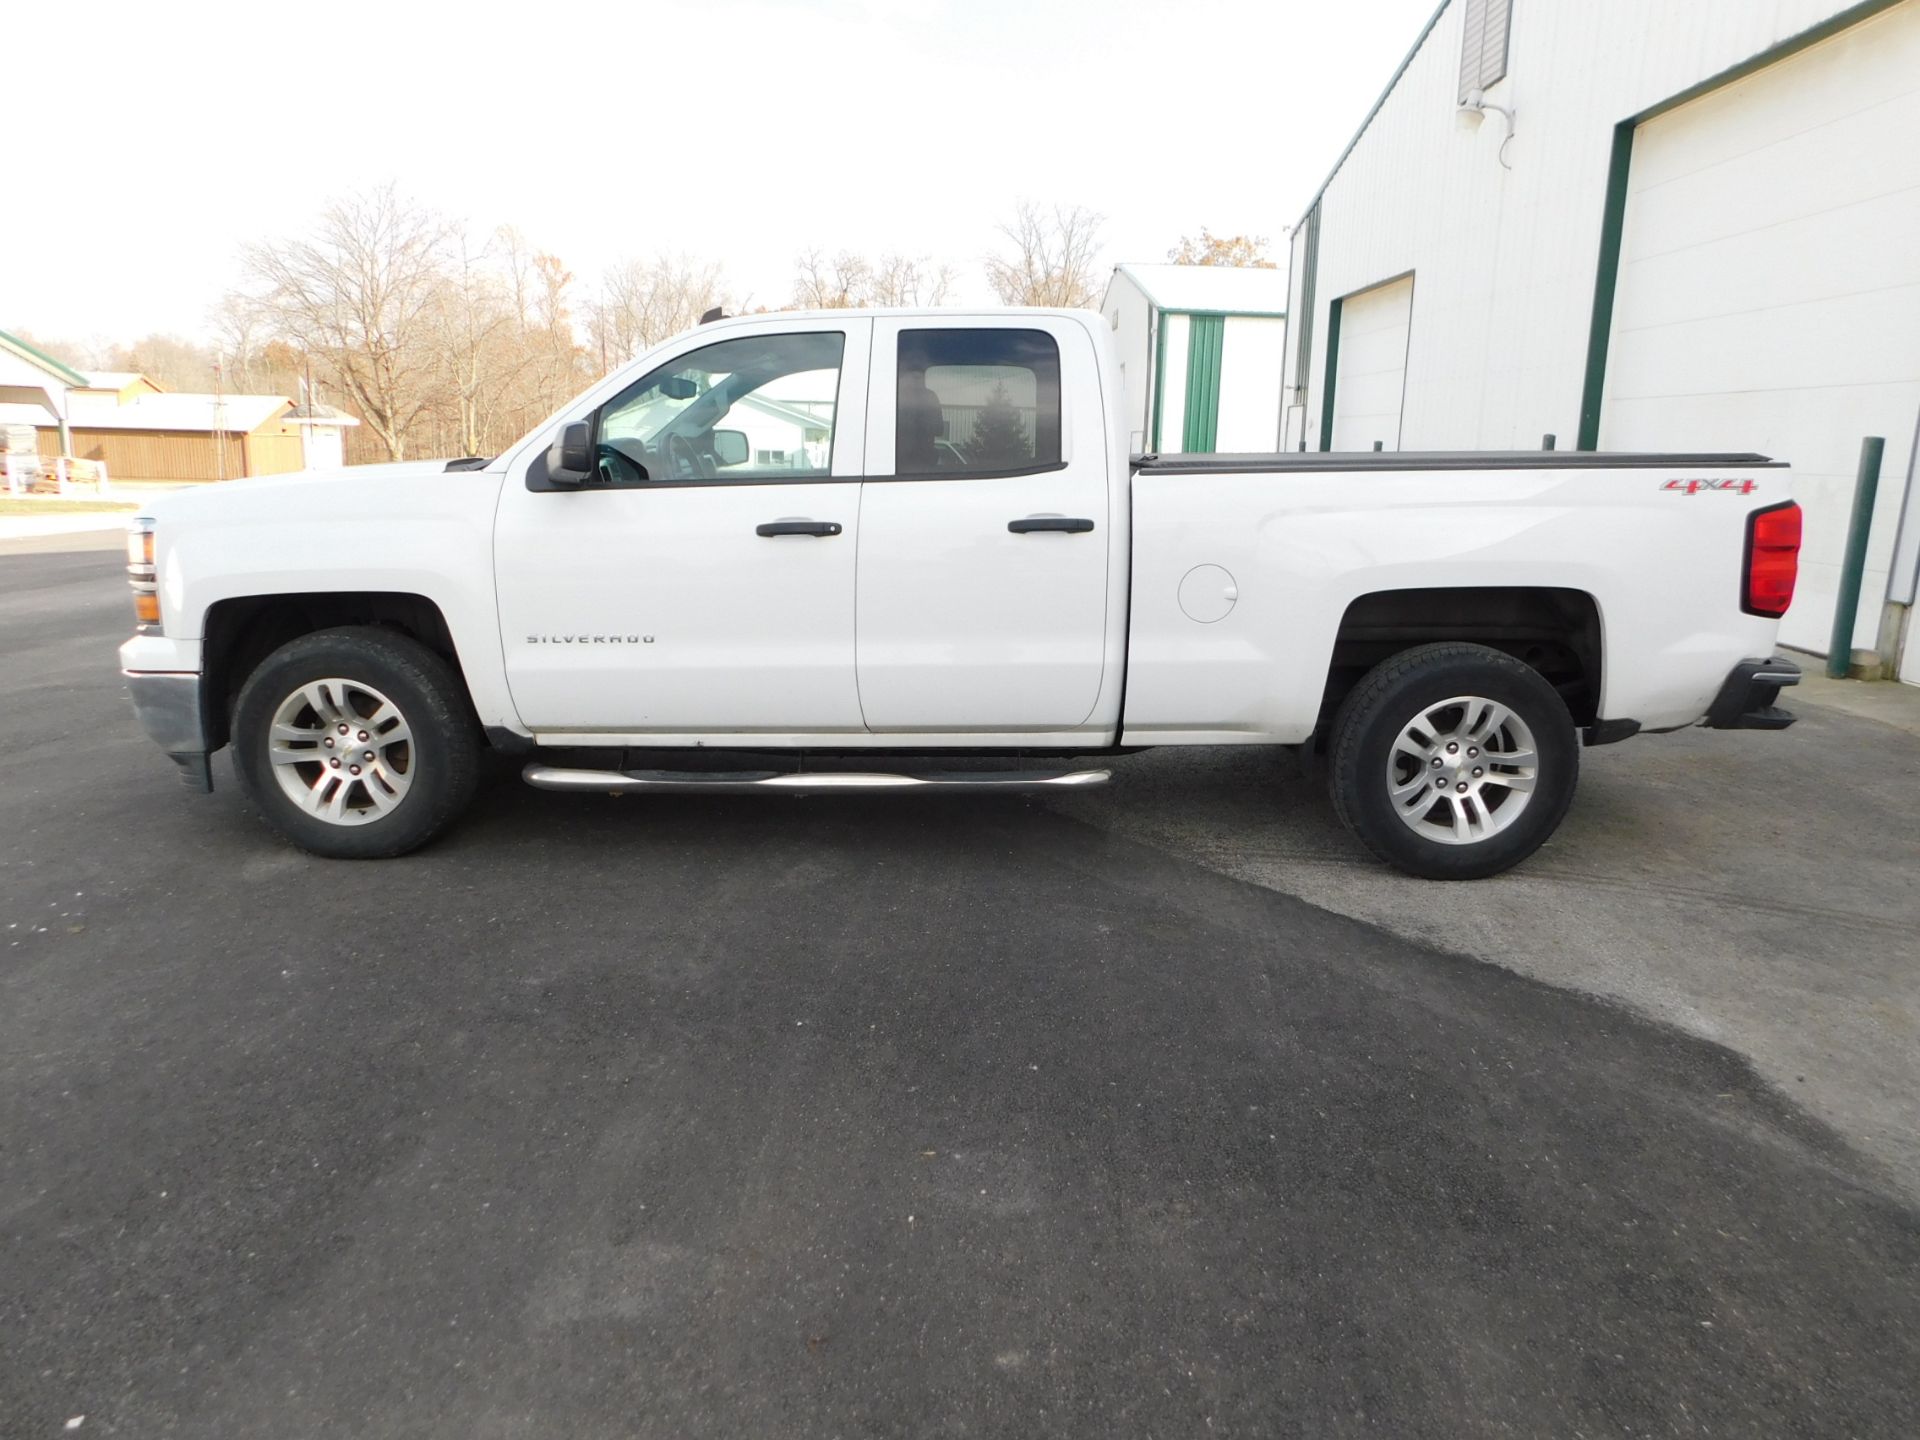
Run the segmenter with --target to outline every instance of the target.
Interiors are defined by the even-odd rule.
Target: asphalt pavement
[[[1152,791],[1154,756],[1122,762],[1112,790],[1065,806],[1026,799],[608,799],[540,794],[503,777],[446,840],[402,862],[325,863],[284,847],[250,816],[223,757],[213,797],[187,794],[127,711],[112,653],[130,623],[117,557],[96,553],[0,557],[0,1435],[167,1436],[1913,1435],[1920,1427],[1920,1215],[1887,1170],[1730,1048],[1615,1003],[1319,906],[1123,832],[1130,787]],[[1399,895],[1434,890],[1377,870],[1366,882]]]

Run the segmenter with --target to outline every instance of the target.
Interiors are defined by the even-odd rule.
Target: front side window
[[[1013,473],[1058,467],[1061,453],[1061,400],[1059,354],[1055,339],[1041,330],[993,329],[904,330],[899,337],[895,467],[898,475],[947,478]]]
[[[595,441],[600,481],[607,483],[819,478],[831,474],[836,407],[844,338],[839,332],[753,336],[720,341],[675,358],[633,383],[598,411]]]

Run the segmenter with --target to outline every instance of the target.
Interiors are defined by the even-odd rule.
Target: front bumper
[[[123,671],[133,708],[148,736],[181,768],[183,781],[190,789],[211,792],[210,756],[201,703],[201,676],[197,673]]]
[[[1798,717],[1774,704],[1780,689],[1799,684],[1802,672],[1796,664],[1778,656],[1767,659],[1742,661],[1731,672],[1712,703],[1704,722],[1708,728],[1779,730],[1792,725]]]

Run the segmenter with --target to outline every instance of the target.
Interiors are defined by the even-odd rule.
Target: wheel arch
[[[1476,643],[1509,655],[1536,670],[1558,690],[1577,726],[1592,726],[1599,717],[1604,678],[1604,636],[1600,604],[1590,592],[1575,588],[1528,586],[1469,586],[1388,589],[1355,596],[1343,613],[1333,645],[1317,729],[1322,736],[1345,697],[1375,665],[1417,645],[1448,641]]]
[[[317,591],[261,594],[220,599],[207,609],[202,633],[202,696],[209,751],[220,748],[230,740],[233,713],[242,686],[259,664],[280,647],[304,635],[345,626],[374,626],[404,634],[449,662],[470,697],[467,678],[444,611],[430,596],[396,591]]]

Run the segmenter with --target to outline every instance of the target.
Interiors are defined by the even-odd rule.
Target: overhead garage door
[[[1871,647],[1878,626],[1920,398],[1920,0],[1909,0],[1820,44],[1641,124],[1634,138],[1600,437],[1608,449],[1756,449],[1790,461],[1807,522],[1799,595],[1782,629],[1787,643],[1826,650],[1860,442],[1868,433],[1887,437],[1886,461],[1854,644]]]
[[[1331,449],[1338,450],[1371,450],[1377,441],[1387,450],[1398,450],[1413,295],[1413,277],[1408,276],[1341,298],[1338,322]]]

